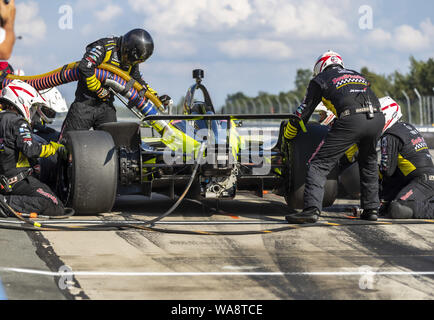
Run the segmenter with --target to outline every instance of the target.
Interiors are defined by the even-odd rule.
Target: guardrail
[[[229,101],[221,108],[221,113],[226,114],[261,114],[293,113],[300,104],[300,102],[296,97],[290,98],[286,96],[282,99],[286,102],[282,102],[280,99],[267,97],[262,99],[241,100]],[[403,120],[418,126],[434,126],[434,95],[421,95],[419,90],[415,88],[411,95],[413,99],[410,98],[410,93],[403,91],[399,97],[391,96],[400,104],[403,114]]]

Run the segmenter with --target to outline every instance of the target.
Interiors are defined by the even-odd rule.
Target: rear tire
[[[304,199],[305,179],[307,174],[308,162],[320,143],[326,136],[328,132],[328,128],[317,124],[309,124],[307,127],[307,133],[301,133],[291,142],[289,160],[290,167],[289,188],[288,186],[289,191],[285,197],[285,199],[290,209],[304,209]],[[333,205],[338,193],[338,170],[336,166],[328,176],[324,189],[323,207],[329,207]]]
[[[63,199],[67,206],[71,207],[76,211],[76,215],[90,215],[107,212],[110,212],[114,204],[117,192],[118,172],[118,154],[112,137],[109,133],[102,131],[72,131],[67,133],[66,137],[67,141],[67,148],[70,154],[70,159],[66,168],[62,169],[64,186]]]
[[[360,199],[361,195],[359,166],[357,162],[356,162],[342,172],[339,177],[340,182],[340,186],[343,188],[342,192],[344,196],[355,200]]]

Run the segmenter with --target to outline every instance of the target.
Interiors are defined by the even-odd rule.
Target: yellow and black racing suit
[[[62,203],[51,190],[48,186],[44,184],[32,175],[32,164],[35,164],[37,158],[49,157],[55,154],[63,146],[54,142],[47,144],[42,144],[36,141],[32,135],[31,128],[24,118],[11,111],[0,111],[0,173],[1,185],[0,192],[4,197],[9,205],[15,210],[21,213],[35,213],[53,216],[64,215],[64,208]]]
[[[378,209],[380,205],[378,190],[378,170],[376,148],[377,142],[380,137],[385,121],[384,116],[380,110],[381,106],[379,101],[371,89],[369,83],[365,77],[355,71],[346,69],[339,66],[331,66],[317,76],[310,82],[304,102],[297,110],[296,114],[307,122],[319,103],[323,101],[326,107],[334,113],[337,118],[326,138],[320,145],[310,161],[306,182],[304,197],[304,204],[305,208],[317,207],[321,211],[324,192],[324,187],[328,175],[348,149],[356,144],[359,150],[358,160],[360,169],[361,183],[361,205],[363,209]]]
[[[386,202],[397,201],[413,210],[414,218],[425,219],[430,219],[434,218],[434,164],[427,145],[423,137],[413,125],[403,122],[398,122],[386,131],[381,140],[381,155],[380,172],[382,176],[382,181],[381,196]]]
[[[88,130],[91,128],[97,129],[104,123],[117,121],[116,111],[113,105],[114,95],[111,93],[102,100],[98,94],[103,88],[103,84],[96,78],[95,69],[103,63],[109,64],[118,67],[127,73],[147,89],[155,93],[142,78],[140,73],[138,64],[128,66],[122,65],[120,55],[120,37],[113,37],[111,38],[104,38],[94,42],[86,47],[86,51],[79,65],[79,71],[80,77],[75,95],[75,100],[71,106],[62,127],[62,137],[67,131],[76,130]]]

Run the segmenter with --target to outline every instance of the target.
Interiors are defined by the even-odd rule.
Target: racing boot
[[[412,219],[414,215],[413,209],[409,206],[405,205],[409,202],[407,201],[393,201],[390,205],[388,210],[388,214],[391,219]]]
[[[379,214],[377,209],[364,209],[362,215],[361,213],[360,219],[368,221],[377,221],[378,219],[378,214]]]
[[[319,209],[315,207],[309,207],[311,208],[304,209],[303,212],[286,216],[285,219],[291,224],[301,224],[316,223],[318,220],[321,213]]]

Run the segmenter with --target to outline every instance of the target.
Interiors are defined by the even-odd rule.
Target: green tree
[[[361,73],[367,78],[371,85],[371,87],[375,94],[379,97],[383,97],[387,95],[391,95],[393,91],[394,92],[390,76],[380,75],[370,71],[366,66],[361,69]]]
[[[305,96],[307,88],[312,78],[313,74],[311,70],[309,69],[298,69],[297,72],[295,82],[295,90],[292,92],[300,99],[301,99]]]

